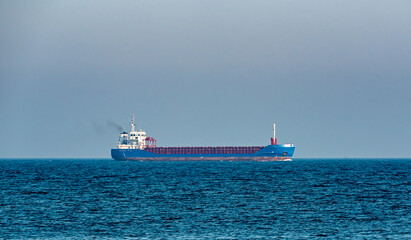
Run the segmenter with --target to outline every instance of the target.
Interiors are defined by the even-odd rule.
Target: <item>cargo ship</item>
[[[290,161],[294,153],[295,147],[293,143],[285,144],[277,144],[277,140],[275,134],[275,124],[273,124],[273,136],[271,139],[271,144],[266,146],[219,146],[197,147],[157,147],[157,140],[147,136],[146,132],[140,129],[136,131],[134,121],[134,116],[132,116],[131,129],[130,133],[124,132],[121,133],[117,144],[117,148],[111,149],[111,155],[113,159],[118,160],[156,161],[206,161],[215,160],[220,161],[224,160],[235,161]]]

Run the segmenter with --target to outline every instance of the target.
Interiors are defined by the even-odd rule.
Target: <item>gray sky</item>
[[[272,123],[276,121],[279,143],[291,142],[296,144],[295,157],[411,157],[411,1],[197,1],[0,1],[0,157],[22,158],[27,157],[110,157],[110,150],[118,139],[118,131],[109,122],[115,122],[128,131],[131,114],[136,114],[137,125],[143,128],[163,146],[268,145],[272,132]]]

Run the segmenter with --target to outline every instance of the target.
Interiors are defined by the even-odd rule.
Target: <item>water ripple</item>
[[[325,238],[360,239],[403,239],[411,237],[411,196],[411,160],[297,160],[289,162],[121,162],[110,160],[38,160],[0,160],[0,238],[11,239],[197,239],[265,239],[270,238],[299,239]]]

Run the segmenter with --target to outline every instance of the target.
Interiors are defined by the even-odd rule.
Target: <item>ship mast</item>
[[[131,132],[134,132],[135,130],[134,117],[134,115],[132,115],[131,129]]]
[[[275,130],[276,126],[275,128],[275,123],[273,123],[273,138],[271,138],[271,145],[277,145],[277,140],[275,134]]]

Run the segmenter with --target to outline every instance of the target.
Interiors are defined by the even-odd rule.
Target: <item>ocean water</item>
[[[132,162],[103,159],[36,159],[14,160],[1,159],[0,164],[0,239],[318,239],[411,239],[411,159],[299,159],[289,162]]]

